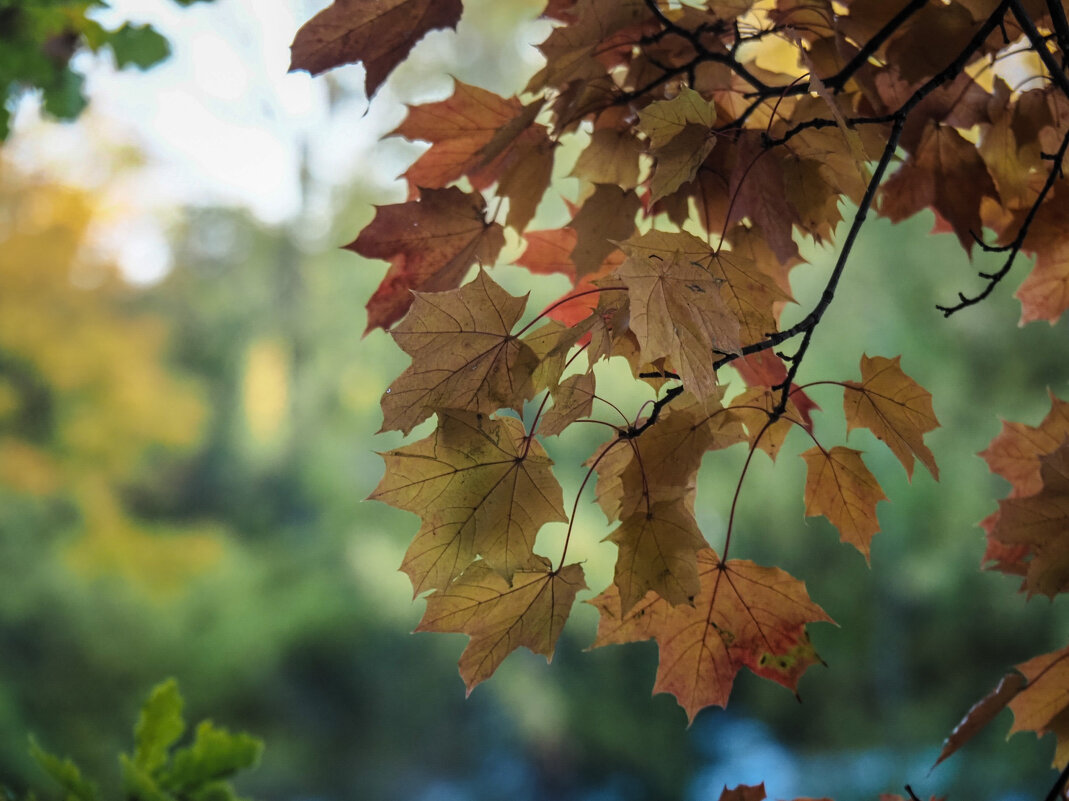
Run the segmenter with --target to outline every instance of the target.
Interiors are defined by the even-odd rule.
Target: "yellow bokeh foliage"
[[[155,595],[176,589],[187,577],[219,560],[223,548],[218,533],[197,526],[159,527],[140,520],[125,507],[119,491],[146,469],[146,454],[191,449],[200,439],[208,411],[194,382],[175,373],[165,362],[169,333],[164,320],[131,308],[140,290],[124,281],[117,266],[91,251],[91,231],[103,213],[89,190],[61,185],[54,180],[26,175],[11,164],[0,162],[0,493],[63,499],[77,508],[81,535],[65,547],[64,559],[74,570],[87,575],[120,575]]]

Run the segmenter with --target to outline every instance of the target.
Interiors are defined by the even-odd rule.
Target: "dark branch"
[[[1047,47],[1043,37],[1038,31],[1033,21],[1021,5],[1020,0],[1008,0],[1009,5],[1035,51],[1049,72],[1052,80],[1066,97],[1069,98],[1069,78],[1055,60],[1053,55]]]

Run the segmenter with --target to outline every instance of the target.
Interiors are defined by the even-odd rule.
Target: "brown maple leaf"
[[[474,263],[486,266],[493,264],[505,241],[502,227],[485,219],[485,201],[478,192],[465,193],[454,186],[443,189],[423,189],[418,200],[377,207],[375,218],[347,248],[363,256],[388,260],[390,267],[384,279],[367,304],[368,318],[366,333],[375,328],[388,328],[405,315],[413,301],[413,291],[438,292],[456,288]]]
[[[991,471],[1001,476],[1012,484],[1011,498],[1033,495],[1040,491],[1043,484],[1040,472],[1040,457],[1051,453],[1069,437],[1069,404],[1050,394],[1051,409],[1039,426],[1034,427],[1015,422],[1003,421],[1002,429],[985,450],[979,454],[987,463]]]
[[[540,445],[526,435],[522,423],[512,417],[490,418],[474,412],[440,411],[440,426],[428,437],[407,446],[381,454],[386,464],[385,476],[370,497],[421,516],[423,522],[403,561],[402,570],[410,576],[416,596],[428,589],[444,589],[479,555],[486,565],[508,579],[518,570],[545,570],[549,561],[532,551],[538,531],[546,522],[567,522],[560,486],[550,471],[552,463]]]
[[[861,363],[862,382],[845,382],[844,407],[848,432],[859,427],[867,428],[888,446],[900,461],[911,480],[915,457],[920,460],[938,481],[939,473],[933,455],[923,441],[923,434],[939,426],[932,405],[931,395],[900,369],[900,357],[891,358],[862,356]]]
[[[532,375],[539,362],[533,350],[510,332],[526,306],[526,298],[512,297],[481,271],[474,280],[457,290],[435,293],[415,293],[412,309],[391,332],[398,345],[412,357],[412,363],[388,388],[382,399],[383,431],[397,429],[406,433],[433,413],[445,409],[459,409],[489,413],[501,408],[517,408],[534,393]]]
[[[806,635],[805,624],[820,621],[833,622],[826,613],[809,599],[804,584],[778,568],[762,567],[747,560],[731,560],[723,564],[713,550],[707,548],[697,554],[701,589],[693,604],[672,605],[652,591],[626,614],[622,614],[619,591],[614,585],[589,602],[598,608],[601,615],[594,647],[655,638],[661,653],[654,693],[665,692],[674,695],[691,720],[706,705],[726,706],[735,676],[744,666],[793,690],[805,669],[819,660]]]
[[[463,11],[461,0],[337,0],[306,23],[298,32],[291,47],[291,70],[305,70],[314,75],[338,66],[359,61],[364,63],[366,94],[371,97],[394,68],[406,58],[414,45],[429,31],[441,28],[455,28]]]
[[[990,538],[1008,546],[1025,546],[1028,550],[1020,561],[1028,564],[1024,585],[1029,595],[1039,593],[1053,597],[1059,593],[1069,591],[1069,438],[1052,452],[1039,458],[1042,487],[1036,494],[1025,497],[1011,498],[1000,501],[998,517],[990,534]]]
[[[714,353],[738,353],[741,346],[738,319],[733,316],[721,297],[721,281],[686,253],[661,251],[656,253],[650,246],[651,238],[661,239],[660,234],[647,235],[620,244],[628,257],[616,272],[627,287],[631,306],[630,326],[636,335],[645,360],[650,361],[663,357],[670,358],[687,387],[700,399],[712,395],[717,385]]]
[[[451,586],[428,595],[426,611],[416,631],[453,632],[467,634],[470,640],[460,659],[459,668],[469,694],[476,685],[490,677],[509,653],[522,645],[551,661],[558,638],[574,603],[576,594],[586,586],[581,566],[573,563],[553,572],[522,572],[514,574],[511,584],[483,563],[475,562]]]
[[[876,509],[877,502],[887,499],[876,479],[863,463],[860,451],[838,446],[826,451],[819,447],[812,448],[801,454],[808,468],[805,492],[806,516],[824,515],[839,531],[842,541],[853,545],[869,560],[871,539],[879,530]]]
[[[1016,665],[1016,669],[1027,679],[1027,685],[1008,703],[1014,715],[1014,721],[1009,734],[1021,731],[1034,731],[1039,737],[1051,732],[1056,735],[1057,741],[1054,763],[1057,768],[1064,768],[1069,762],[1069,683],[1069,647],[1035,657],[1022,664]]]
[[[938,758],[934,764],[933,768],[953,754],[993,720],[1021,690],[1025,684],[1024,678],[1018,673],[1009,673],[1000,680],[996,688],[975,704],[970,709],[954,729],[945,741]]]

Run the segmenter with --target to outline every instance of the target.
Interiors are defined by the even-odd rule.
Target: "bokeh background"
[[[1012,719],[1006,712],[977,741],[929,774],[943,739],[961,716],[1013,664],[1065,644],[1069,620],[1064,605],[1018,595],[1015,579],[978,570],[985,540],[977,524],[1008,490],[975,455],[999,431],[999,417],[1037,424],[1049,407],[1047,389],[1067,398],[1067,324],[1017,327],[1018,307],[1007,286],[981,306],[944,321],[933,306],[969,286],[975,270],[951,236],[929,236],[931,216],[895,227],[871,221],[805,365],[803,380],[857,378],[860,354],[902,356],[904,370],[931,391],[943,427],[929,437],[943,480],[918,469],[910,486],[896,460],[863,431],[852,434],[892,502],[881,504],[871,569],[822,519],[803,518],[801,442],[792,437],[775,465],[760,455],[743,488],[735,553],[798,575],[840,626],[814,625],[810,634],[828,666],[811,669],[801,682],[801,703],[778,686],[740,674],[728,710],[705,710],[690,727],[670,696],[651,697],[657,650],[652,643],[587,651],[597,622],[593,607],[577,606],[551,665],[523,650],[467,699],[455,668],[464,637],[410,634],[424,607],[397,568],[417,518],[364,499],[382,475],[381,451],[401,440],[379,435],[379,396],[405,359],[382,331],[364,337],[364,304],[385,270],[342,249],[382,204],[404,199],[399,175],[421,147],[388,137],[409,104],[447,96],[453,77],[511,95],[540,60],[532,46],[546,35],[538,0],[469,0],[458,32],[430,34],[370,104],[357,65],[319,78],[286,74],[292,34],[324,3],[277,0],[222,0],[180,8],[164,0],[114,0],[99,18],[152,23],[171,40],[172,57],[151,72],[117,71],[107,58],[79,55],[91,106],[73,125],[46,120],[32,94],[15,108],[12,137],[0,147],[0,782],[16,791],[47,784],[26,751],[29,733],[117,791],[117,753],[130,747],[130,727],[149,688],[169,675],[179,678],[190,716],[257,733],[268,745],[262,765],[238,784],[244,795],[269,801],[450,801],[494,799],[716,799],[724,785],[765,782],[770,797],[872,798],[911,783],[920,795],[949,793],[953,801],[1042,798],[1053,781],[1053,743],[1025,734],[1003,741]],[[701,478],[698,515],[708,540],[718,546],[743,453],[711,455]],[[593,588],[610,582],[615,549],[593,500],[581,502],[575,547]],[[596,429],[548,442],[568,498],[603,433]],[[521,251],[513,240],[493,276],[515,293],[532,291],[532,308],[561,294],[563,281],[533,281],[508,263]],[[816,300],[833,254],[809,248],[812,264],[794,271],[800,309]],[[534,228],[561,225],[575,147],[559,154],[557,193],[543,204]],[[814,388],[822,442],[843,442],[839,395],[830,388]],[[645,400],[611,363],[598,383],[632,411]]]

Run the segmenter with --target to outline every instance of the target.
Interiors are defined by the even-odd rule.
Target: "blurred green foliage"
[[[254,767],[261,757],[263,746],[259,740],[246,734],[232,734],[206,720],[197,725],[191,744],[179,748],[175,746],[187,731],[182,715],[183,701],[175,681],[168,680],[155,687],[144,704],[134,731],[135,748],[132,754],[120,754],[123,797],[129,801],[239,801],[229,780],[236,773]],[[63,759],[45,751],[31,738],[30,755],[42,770],[61,788],[63,801],[98,801],[101,797],[98,784],[86,778],[73,760]],[[49,798],[51,793],[27,794],[28,799]]]
[[[168,57],[170,50],[167,40],[150,25],[139,25],[126,22],[114,29],[108,29],[92,18],[92,11],[108,6],[103,0],[0,0],[0,142],[7,138],[10,128],[10,117],[15,104],[25,92],[40,91],[44,110],[52,117],[63,120],[75,119],[88,103],[83,90],[85,76],[71,61],[79,52],[86,51],[97,54],[110,49],[119,70],[131,65],[146,70]],[[173,0],[185,7],[204,0]]]

